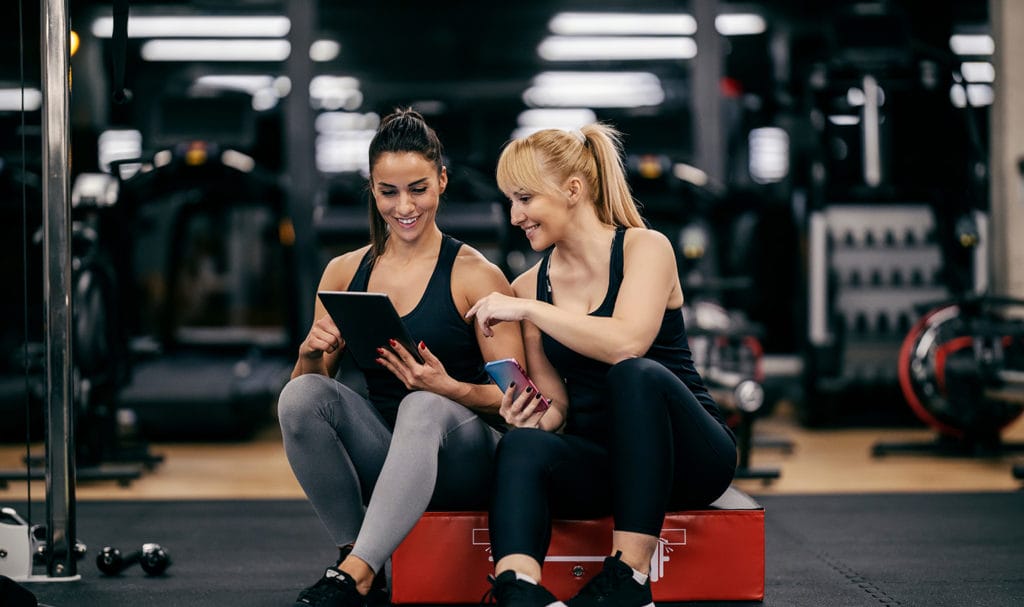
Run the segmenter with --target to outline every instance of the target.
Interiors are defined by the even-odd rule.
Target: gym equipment
[[[124,555],[116,548],[108,546],[103,548],[97,556],[96,563],[99,570],[104,574],[110,576],[117,575],[136,564],[140,564],[145,573],[150,576],[162,575],[171,564],[170,556],[163,547],[154,543],[145,543],[140,550]]]
[[[36,581],[33,575],[33,565],[44,565],[49,561],[50,555],[47,543],[47,530],[45,525],[38,524],[30,526],[13,508],[5,507],[0,510],[0,573],[15,580],[28,581]],[[86,554],[88,549],[86,544],[76,539],[71,548],[75,560],[81,560]]]
[[[31,527],[30,532],[33,558],[34,564],[45,564],[49,555],[48,543],[46,542],[47,532],[45,525],[38,524]],[[72,546],[72,551],[76,560],[81,560],[87,553],[88,549],[86,544],[77,539]]]
[[[118,396],[122,407],[133,410],[135,428],[148,439],[195,439],[246,438],[272,418],[274,400],[291,373],[296,311],[291,261],[294,231],[284,213],[283,191],[277,175],[265,171],[246,155],[206,141],[191,141],[143,158],[113,162],[111,171],[118,176],[122,165],[137,164],[144,168],[120,181],[119,206],[126,229],[123,269],[132,307],[121,319],[129,333],[133,374]]]
[[[698,301],[683,307],[691,351],[695,365],[712,395],[727,415],[727,420],[736,434],[739,457],[736,478],[756,478],[767,484],[781,475],[777,468],[751,467],[750,462],[752,449],[755,445],[753,434],[754,423],[764,404],[763,373],[761,366],[763,351],[756,334],[757,330],[736,313],[731,314],[717,304],[706,301]]]
[[[794,164],[807,171],[799,177],[800,213],[806,212],[807,318],[804,353],[804,395],[799,412],[804,425],[819,426],[838,421],[856,424],[913,424],[917,421],[903,406],[896,369],[900,344],[922,303],[946,299],[961,291],[981,292],[985,290],[987,253],[976,245],[987,237],[987,146],[979,140],[972,110],[956,108],[948,97],[951,86],[964,80],[958,72],[961,60],[948,51],[949,23],[917,29],[897,3],[853,4],[835,7],[831,28],[822,28],[820,52],[795,57],[794,73],[803,73],[803,159]],[[950,124],[957,128],[934,130],[933,124]]]
[[[26,579],[32,575],[32,559],[31,536],[28,524],[21,518],[13,508],[5,507],[0,510],[0,574],[16,580]]]
[[[113,260],[117,253],[108,245],[118,232],[118,227],[111,223],[117,196],[116,180],[107,175],[86,173],[78,177],[72,190],[71,293],[72,396],[75,408],[74,422],[77,433],[75,446],[79,464],[76,474],[78,480],[115,480],[124,486],[141,476],[143,467],[151,468],[163,458],[151,455],[144,445],[127,446],[120,441],[117,426],[118,402],[117,395],[129,376],[127,338],[119,322],[122,306],[118,273]],[[28,343],[16,355],[19,359],[26,353],[29,360],[19,360],[20,366],[28,371],[29,379],[22,381],[22,396],[27,383],[30,406],[41,403],[44,396],[44,347],[40,337],[33,334],[41,329],[42,319],[32,319],[40,324],[29,327]],[[29,457],[27,463],[30,471],[0,471],[0,488],[12,480],[44,477],[39,457]],[[42,258],[42,229],[36,231],[33,242],[39,254],[30,259]],[[36,286],[37,267],[33,263],[29,269],[31,285]],[[29,294],[33,300],[40,295],[39,291],[34,290]]]
[[[759,601],[764,598],[765,564],[765,510],[759,503],[735,487],[730,487],[720,498],[706,508],[666,513],[658,543],[651,560],[650,577],[653,598],[658,602],[687,601]],[[488,585],[487,576],[494,571],[486,512],[473,511],[451,512],[426,512],[392,555],[391,600],[393,604],[478,604]],[[613,522],[611,516],[588,520],[553,520],[550,547],[542,565],[545,586],[559,597],[566,598],[574,595],[598,571],[610,551]]]
[[[879,443],[872,448],[874,456],[896,453],[937,451],[949,455],[995,455],[1003,452],[1024,450],[1024,444],[1007,444],[1001,440],[1000,432],[1024,411],[1024,300],[991,296],[965,295],[930,306],[907,334],[900,349],[898,369],[901,389],[907,403],[916,415],[939,434],[936,442],[923,444]]]

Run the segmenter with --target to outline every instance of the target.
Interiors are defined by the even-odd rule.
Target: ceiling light
[[[555,127],[562,126],[570,128],[577,128],[596,121],[596,116],[593,110],[585,108],[562,108],[558,109],[532,109],[521,112],[517,119],[517,125],[527,127]]]
[[[526,137],[538,131],[548,129],[574,130],[596,121],[596,115],[591,109],[583,108],[560,108],[556,109],[532,109],[521,112],[517,119],[518,126],[511,135],[512,140]]]
[[[313,42],[310,47],[309,55],[311,60],[315,62],[328,62],[334,60],[339,56],[341,47],[337,41],[326,39],[321,39]]]
[[[981,61],[979,62],[963,62],[961,65],[961,73],[967,82],[973,82],[990,83],[995,81],[995,69],[992,63]]]
[[[278,38],[286,36],[290,30],[290,20],[283,16],[131,16],[128,22],[127,34],[129,38],[184,37],[188,38],[217,37],[237,38],[241,37]],[[101,38],[112,38],[113,17],[99,17],[93,21],[91,30],[94,36]]]
[[[955,34],[950,37],[950,47],[953,52],[959,55],[990,55],[994,53],[995,42],[991,36],[983,34]]]
[[[42,95],[40,90],[32,88],[4,88],[0,90],[0,111],[21,111],[24,103],[24,111],[34,111],[39,109],[42,104]]]
[[[195,86],[208,89],[243,91],[251,95],[262,89],[273,87],[274,77],[270,75],[251,75],[211,74],[202,76],[195,80]]]
[[[318,170],[323,173],[360,172],[367,176],[369,172],[369,166],[368,155],[370,143],[376,131],[370,130],[343,133],[321,134],[316,137],[315,146],[315,162]]]
[[[694,57],[697,51],[696,44],[692,38],[684,37],[662,37],[640,36],[635,37],[609,36],[578,37],[573,36],[550,36],[541,42],[537,51],[541,58],[551,61],[624,60],[644,60],[689,59]]]
[[[696,20],[690,15],[682,13],[664,14],[642,13],[592,13],[567,12],[556,14],[549,23],[551,33],[562,35],[693,35],[697,30]]]
[[[523,100],[530,107],[606,108],[613,107],[640,107],[660,105],[664,100],[664,91],[657,76],[648,72],[545,72],[534,78],[532,86],[523,93]]]
[[[158,39],[145,42],[141,50],[142,58],[148,61],[283,61],[290,55],[290,43],[286,40],[253,39],[249,40],[222,40],[210,39],[192,40]]]
[[[959,84],[954,84],[950,90],[950,97],[951,101],[955,107],[962,108],[967,106],[976,107],[991,105],[994,101],[994,89],[990,86],[986,84],[969,84],[966,88]]]
[[[760,184],[774,183],[782,180],[788,174],[789,166],[789,137],[785,130],[777,127],[763,127],[753,129],[749,132],[748,139],[749,155],[748,170],[753,181]]]
[[[333,76],[321,75],[313,78],[310,83],[309,92],[311,103],[315,109],[336,110],[344,109],[351,111],[356,109],[362,104],[363,96],[359,88],[360,84],[357,78],[346,76]]]
[[[829,115],[828,120],[833,124],[837,126],[852,126],[860,124],[860,118],[858,115],[838,114],[833,115]]]
[[[722,14],[715,17],[715,27],[719,34],[726,36],[755,35],[766,32],[766,23],[763,17],[759,15],[751,13],[735,13],[733,14]]]

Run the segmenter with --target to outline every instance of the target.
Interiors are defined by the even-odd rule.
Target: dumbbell
[[[154,576],[162,574],[171,564],[170,556],[160,545],[153,543],[147,543],[142,546],[142,549],[123,556],[117,548],[105,547],[97,554],[96,563],[99,570],[106,575],[117,575],[137,563],[141,564],[142,569],[149,575]]]

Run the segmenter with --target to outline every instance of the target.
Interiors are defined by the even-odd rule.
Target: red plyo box
[[[652,594],[655,601],[731,600],[762,600],[764,596],[764,508],[747,495],[733,487],[706,509],[667,513],[651,569]],[[392,604],[428,603],[443,604],[478,603],[490,587],[487,578],[493,571],[486,512],[427,512],[392,556]],[[601,567],[611,548],[612,519],[607,517],[594,520],[556,520],[553,525],[551,545],[543,566],[543,585],[562,600],[572,597]]]

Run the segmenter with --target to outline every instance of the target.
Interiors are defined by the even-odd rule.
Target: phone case
[[[506,392],[511,382],[515,383],[514,397],[518,397],[527,387],[531,387],[536,392],[540,392],[529,378],[519,363],[513,357],[489,362],[485,364],[485,370],[499,388]],[[537,411],[544,411],[550,406],[550,399],[543,397],[537,406]]]

